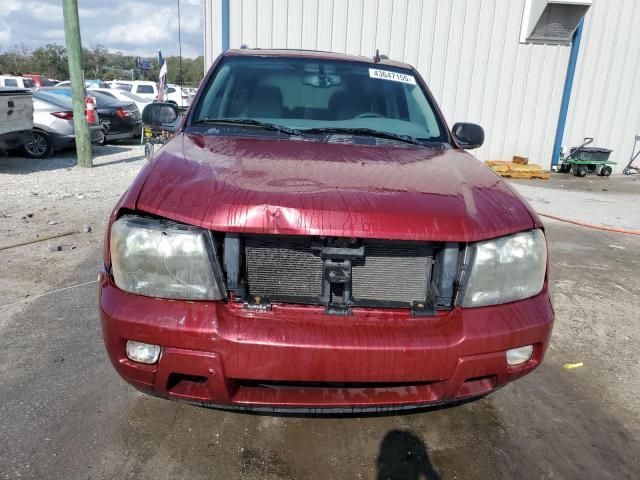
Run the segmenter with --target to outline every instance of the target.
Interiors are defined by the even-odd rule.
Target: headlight
[[[541,230],[533,230],[501,238],[480,242],[470,245],[468,252],[468,260],[469,266],[462,279],[462,298],[458,303],[464,307],[473,307],[506,303],[527,298],[538,294],[542,289],[545,277],[547,257],[546,243],[544,235]]]
[[[198,300],[218,300],[225,297],[221,271],[216,258],[210,233],[203,229],[166,220],[146,218],[130,215],[121,217],[112,225],[110,243],[113,276],[117,286],[125,291],[142,295],[166,298]]]

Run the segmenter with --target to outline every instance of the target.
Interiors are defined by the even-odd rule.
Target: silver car
[[[99,92],[105,95],[118,101],[133,101],[136,105],[140,113],[142,113],[145,107],[153,101],[143,98],[135,94],[128,91],[116,88],[91,88],[88,92],[95,91]]]
[[[28,157],[41,159],[49,157],[54,150],[73,147],[75,142],[72,101],[67,98],[40,90],[33,92],[33,105],[34,109],[33,118],[34,128],[32,132],[33,140],[23,146],[24,152]],[[104,133],[96,111],[95,124],[89,125],[92,143],[98,143],[102,141]]]

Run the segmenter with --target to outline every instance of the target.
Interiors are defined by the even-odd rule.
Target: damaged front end
[[[415,316],[433,316],[437,310],[450,310],[453,306],[460,252],[459,243],[418,242],[326,237],[247,235],[227,233],[222,240],[224,256],[223,263],[226,274],[226,284],[234,301],[240,302],[249,310],[270,310],[272,302],[323,306],[328,315],[352,315],[352,307],[407,309]]]

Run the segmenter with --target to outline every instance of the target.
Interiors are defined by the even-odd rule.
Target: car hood
[[[486,239],[532,228],[540,222],[527,203],[498,176],[467,152],[453,149],[442,150],[399,146],[366,146],[349,144],[190,134],[179,134],[160,150],[153,161],[136,202],[137,210],[218,231],[275,234],[283,234],[442,241],[470,241]]]

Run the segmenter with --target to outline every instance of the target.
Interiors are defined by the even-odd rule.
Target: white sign
[[[416,81],[414,76],[400,73],[392,71],[381,70],[372,68],[369,68],[369,77],[374,78],[388,80],[404,83],[415,85]]]

